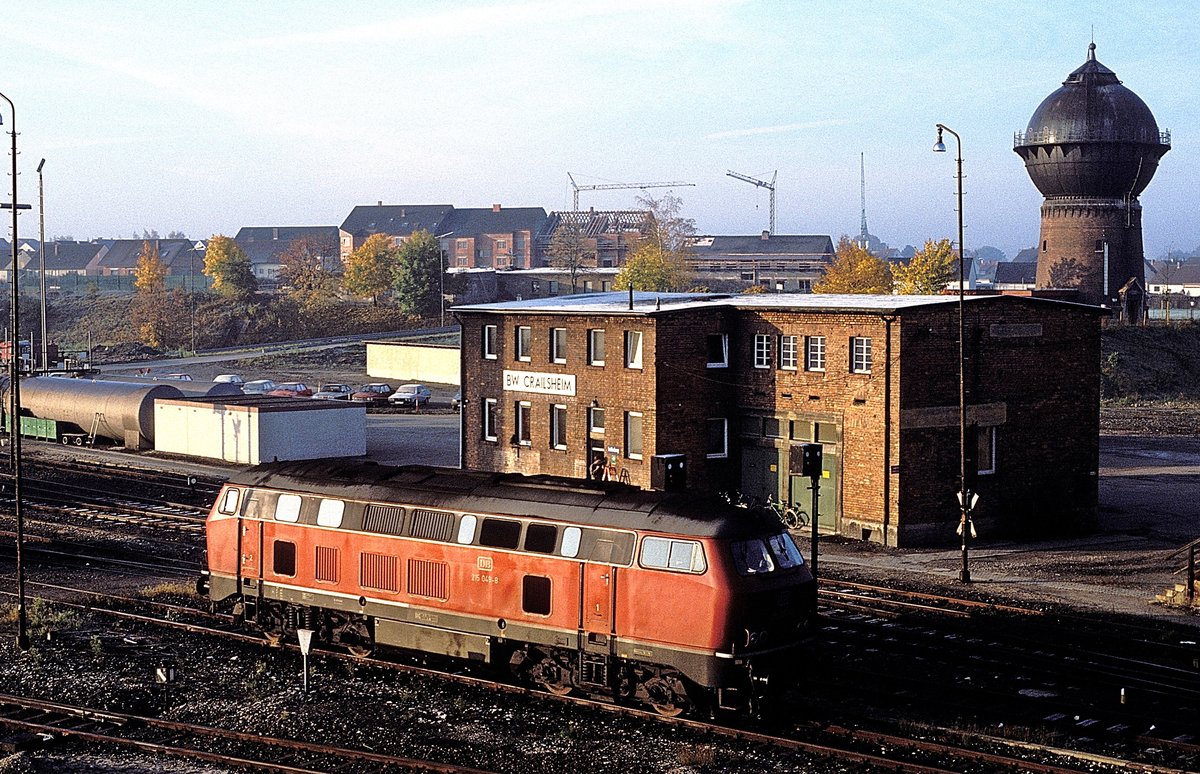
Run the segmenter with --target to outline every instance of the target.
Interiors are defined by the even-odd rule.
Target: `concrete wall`
[[[155,441],[155,451],[254,465],[275,460],[298,460],[366,455],[365,406],[328,401],[312,401],[310,406],[291,401],[276,401],[275,405],[260,402],[254,405],[217,400],[158,400],[155,404],[155,422],[159,429]]]
[[[457,346],[392,342],[367,342],[367,374],[373,378],[385,379],[397,382],[427,382],[456,385],[460,383],[460,352]]]

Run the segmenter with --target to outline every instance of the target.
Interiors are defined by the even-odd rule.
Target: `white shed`
[[[347,402],[253,396],[221,396],[159,400],[155,401],[155,451],[254,465],[274,461],[364,456],[366,452],[366,405]]]

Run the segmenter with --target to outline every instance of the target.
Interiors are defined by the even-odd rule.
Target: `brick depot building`
[[[647,488],[676,485],[810,505],[809,480],[800,477],[800,444],[816,442],[824,447],[819,522],[821,530],[894,546],[952,542],[959,517],[958,298],[953,296],[635,294],[607,293],[457,307],[462,330],[463,460],[465,468],[584,477],[606,476]],[[970,487],[981,496],[974,520],[983,535],[1068,532],[1092,521],[1097,503],[1100,324],[1104,309],[1041,298],[994,295],[965,298],[966,382]],[[683,459],[681,482],[666,467]]]

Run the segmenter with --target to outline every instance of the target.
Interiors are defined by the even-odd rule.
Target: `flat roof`
[[[956,305],[959,299],[957,295],[889,295],[789,293],[735,294],[634,292],[632,308],[629,293],[613,291],[482,304],[454,306],[451,311],[481,313],[580,314],[650,316],[717,306],[741,309],[766,309],[802,312],[853,312],[872,313],[895,312],[922,307]],[[1061,305],[1095,310],[1098,314],[1108,312],[1101,307],[1051,299],[990,294],[986,295],[966,295],[963,302],[974,303],[1004,299],[1003,303],[1032,303]]]

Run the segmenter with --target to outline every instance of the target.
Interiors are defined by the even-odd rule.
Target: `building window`
[[[639,412],[625,412],[625,456],[630,459],[642,459],[643,451],[643,414]]]
[[[716,418],[706,420],[706,457],[710,459],[728,458],[728,420],[724,418]]]
[[[548,284],[548,294],[552,296],[558,295],[560,283],[554,280],[549,280],[547,284]]]
[[[464,251],[469,250],[470,246],[470,239],[456,239],[456,250],[460,252]]]
[[[495,243],[496,250],[507,250],[507,240],[502,239],[498,239]]]
[[[552,328],[550,339],[550,361],[556,363],[566,363],[567,337],[567,328]]]
[[[770,368],[772,364],[771,339],[771,335],[767,334],[756,334],[754,338],[754,367],[762,369]]]
[[[556,449],[567,449],[567,406],[558,404],[550,406],[550,434],[551,446]]]
[[[605,365],[605,331],[602,329],[592,329],[588,331],[588,364],[596,366],[601,366]]]
[[[982,475],[996,473],[996,426],[987,426],[977,428],[978,459],[977,472]]]
[[[798,354],[797,350],[798,342],[798,337],[793,335],[780,336],[779,351],[779,367],[784,370],[797,370],[797,362]]]
[[[630,368],[638,369],[642,368],[642,333],[639,331],[625,331],[625,367]]]
[[[589,432],[593,434],[603,435],[605,428],[605,409],[597,407],[593,407],[589,409]]]
[[[516,328],[515,343],[515,357],[517,361],[531,362],[532,336],[531,328],[528,326],[519,326]]]
[[[777,438],[782,438],[782,427],[780,419],[776,417],[763,417],[762,434],[764,437]]]
[[[810,371],[825,371],[825,336],[810,336],[806,338],[806,349],[805,370]]]
[[[498,350],[497,345],[497,336],[498,330],[496,325],[484,325],[482,331],[482,356],[486,359],[496,359]]]
[[[711,334],[707,336],[706,345],[707,355],[706,366],[709,368],[726,368],[729,366],[728,345],[728,334]]]
[[[851,337],[851,372],[865,374],[871,373],[872,367],[872,339],[865,337]]]
[[[593,281],[589,280],[585,280],[583,283],[583,293],[589,293],[594,291]]]
[[[610,292],[612,289],[612,281],[608,280],[601,280],[601,292]]]
[[[531,429],[530,424],[531,404],[526,401],[519,401],[515,404],[516,412],[516,426],[515,439],[517,444],[526,446],[531,445]]]
[[[482,428],[484,440],[493,442],[497,440],[497,399],[488,398],[483,401],[482,408]]]

